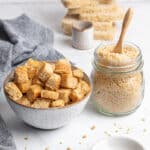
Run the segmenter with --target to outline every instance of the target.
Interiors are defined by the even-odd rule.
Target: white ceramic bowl
[[[108,138],[99,142],[94,146],[92,150],[100,150],[102,148],[104,150],[146,150],[146,148],[138,141],[128,137],[124,136],[116,136],[114,137]]]
[[[10,99],[6,93],[4,92],[4,94],[9,104],[18,117],[22,120],[27,124],[34,127],[42,129],[54,129],[59,128],[65,125],[70,122],[70,121],[81,113],[86,105],[91,94],[91,92],[83,99],[80,101],[73,104],[71,104],[62,108],[57,108],[39,109],[33,108],[21,105]],[[13,79],[14,74],[13,70],[6,78],[4,82],[4,86],[5,86],[5,84]],[[85,74],[84,73],[84,78],[91,86],[91,83],[87,75]],[[3,88],[4,91],[4,87]]]

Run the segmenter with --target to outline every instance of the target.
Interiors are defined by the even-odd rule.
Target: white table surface
[[[45,131],[32,128],[26,125],[20,120],[17,118],[9,106],[6,102],[4,98],[0,98],[0,112],[13,134],[18,150],[25,150],[25,146],[29,150],[44,150],[48,145],[51,150],[66,150],[67,147],[71,147],[74,150],[91,150],[92,146],[97,142],[108,136],[109,133],[111,136],[118,135],[125,135],[139,140],[149,147],[150,147],[150,101],[150,73],[149,69],[150,63],[150,3],[145,3],[131,4],[135,9],[135,15],[126,38],[127,40],[135,43],[141,47],[143,54],[145,62],[144,71],[145,72],[146,84],[145,98],[140,108],[134,113],[130,115],[125,117],[115,118],[107,117],[99,114],[91,104],[90,102],[86,107],[82,114],[76,118],[66,126],[60,129],[49,131]],[[84,69],[89,75],[92,68],[91,62],[93,55],[93,50],[84,51],[80,51],[75,49],[71,47],[71,38],[62,34],[60,26],[61,18],[65,15],[66,9],[59,3],[49,3],[40,3],[32,4],[28,3],[22,4],[0,4],[0,18],[12,18],[19,15],[24,12],[37,21],[49,27],[54,30],[55,34],[55,42],[54,47],[61,52],[67,57],[74,62],[80,67]],[[96,130],[91,130],[90,127],[94,125],[96,126]],[[81,139],[84,134],[88,135],[86,139]],[[95,42],[95,48],[101,42],[99,41]],[[28,140],[23,139],[28,136]],[[114,126],[116,123],[117,127]],[[126,7],[131,5],[129,4]]]

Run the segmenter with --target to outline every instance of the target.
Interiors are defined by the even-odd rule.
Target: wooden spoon
[[[113,51],[113,52],[118,53],[122,53],[123,45],[124,38],[128,27],[131,21],[133,14],[133,9],[129,8],[126,13],[123,21],[121,33],[118,41]]]

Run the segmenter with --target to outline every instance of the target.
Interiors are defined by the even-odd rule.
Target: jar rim
[[[110,45],[116,44],[116,41],[112,41],[114,42],[104,42],[102,43],[95,49],[94,54],[94,68],[95,66],[98,70],[99,71],[108,72],[108,73],[112,72],[117,73],[129,73],[134,72],[138,70],[141,70],[144,64],[143,58],[142,57],[142,53],[140,47],[135,44],[131,42],[126,41],[125,43],[124,41],[124,45],[129,45],[136,48],[137,51],[138,49],[138,54],[134,60],[133,58],[134,64],[127,65],[121,66],[104,65],[104,67],[102,64],[98,66],[97,63],[98,60],[100,59],[97,52],[98,52],[98,51],[101,46]],[[136,66],[134,69],[131,67],[136,64],[137,68]],[[132,68],[132,69],[128,70],[125,70],[128,68]]]

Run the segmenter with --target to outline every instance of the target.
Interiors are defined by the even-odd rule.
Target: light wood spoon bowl
[[[118,41],[113,51],[113,52],[118,53],[122,53],[123,46],[123,42],[125,37],[125,35],[127,31],[127,29],[131,21],[133,14],[133,9],[129,8],[126,13],[123,21],[121,33]]]

